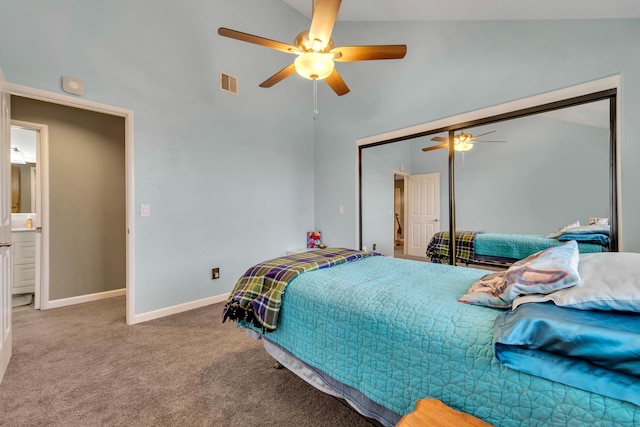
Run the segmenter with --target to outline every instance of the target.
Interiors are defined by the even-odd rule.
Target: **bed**
[[[452,408],[472,415],[497,426],[639,425],[640,407],[624,399],[581,389],[503,365],[494,355],[494,325],[506,312],[500,309],[457,301],[480,279],[491,273],[485,270],[377,256],[368,253],[361,257],[315,269],[300,269],[282,290],[275,328],[266,328],[261,323],[238,314],[238,286],[232,293],[225,307],[224,319],[231,318],[251,336],[262,339],[268,352],[284,365],[321,390],[347,400],[356,410],[386,426],[394,426],[402,416],[412,411],[417,401],[425,397],[436,398]],[[288,264],[304,263],[306,254],[281,258]],[[282,273],[264,283],[270,293]],[[320,257],[334,248],[313,252]],[[248,288],[255,290],[259,286],[253,281]]]
[[[492,232],[464,231],[456,232],[456,261],[468,264],[479,264],[507,266],[517,261],[525,258],[541,250],[560,245],[569,240],[576,240],[579,244],[580,253],[591,253],[608,251],[610,241],[608,225],[592,225],[581,227],[565,228],[553,233],[545,235],[490,233]],[[447,263],[449,259],[449,232],[439,232],[434,234],[427,247],[426,255],[432,262],[441,263]]]

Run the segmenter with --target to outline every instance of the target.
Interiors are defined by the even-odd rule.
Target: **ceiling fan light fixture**
[[[460,152],[464,152],[469,151],[472,147],[473,149],[473,145],[472,143],[460,141],[460,142],[455,143],[454,148],[454,150]]]
[[[334,67],[333,54],[314,52],[306,52],[296,58],[294,62],[296,72],[303,77],[310,80],[322,80],[329,76],[333,71]]]

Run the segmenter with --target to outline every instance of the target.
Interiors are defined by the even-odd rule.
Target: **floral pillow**
[[[523,295],[536,294],[546,294],[576,285],[580,280],[578,271],[579,253],[577,243],[573,240],[561,245],[549,248],[534,254],[523,260],[516,262],[506,271],[491,273],[484,276],[473,284],[466,294],[459,299],[460,302],[498,308],[510,308],[515,298]]]

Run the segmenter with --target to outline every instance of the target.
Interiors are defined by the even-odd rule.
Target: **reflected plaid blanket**
[[[449,232],[439,232],[434,234],[433,238],[429,243],[426,250],[426,254],[434,262],[441,262],[449,259]],[[456,233],[456,257],[457,261],[461,261],[467,263],[474,257],[474,243],[475,237],[478,232],[472,231],[461,231]]]

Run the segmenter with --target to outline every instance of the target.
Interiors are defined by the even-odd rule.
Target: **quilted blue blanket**
[[[360,261],[302,274],[290,283],[283,299],[278,328],[268,338],[286,349],[307,364],[360,391],[370,399],[401,415],[412,411],[416,402],[423,397],[433,397],[456,409],[469,413],[497,426],[615,426],[640,425],[640,406],[582,390],[504,367],[494,357],[492,342],[494,321],[502,311],[456,302],[474,282],[488,271],[381,257],[370,257]]]

